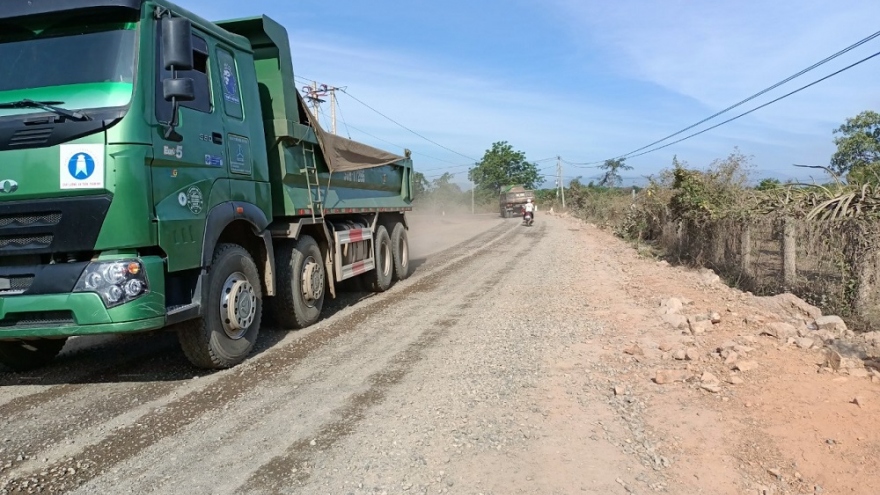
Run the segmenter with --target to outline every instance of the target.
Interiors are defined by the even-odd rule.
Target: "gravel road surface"
[[[171,333],[72,339],[55,364],[26,374],[0,370],[0,493],[321,494],[562,494],[579,493],[768,494],[873,493],[880,480],[880,436],[875,429],[880,390],[869,378],[843,377],[824,371],[822,350],[802,350],[767,335],[763,321],[786,321],[777,300],[740,293],[691,270],[646,258],[609,234],[571,218],[539,214],[532,228],[491,215],[410,216],[413,276],[383,294],[347,293],[327,305],[322,321],[302,332],[265,328],[252,358],[234,369],[211,373],[190,368]],[[657,311],[660,302],[676,296],[687,318],[713,314],[713,325],[693,334]]]
[[[634,458],[628,458],[604,439],[615,429],[614,414],[576,383],[554,383],[550,369],[572,346],[602,329],[590,321],[572,317],[585,303],[576,292],[559,292],[575,285],[580,258],[562,230],[549,217],[529,228],[494,216],[414,217],[410,235],[416,274],[382,295],[346,294],[329,306],[326,319],[305,331],[265,330],[255,356],[235,369],[210,374],[190,369],[169,333],[136,336],[73,339],[54,365],[33,373],[0,373],[0,413],[4,420],[0,441],[0,493],[516,493],[621,492],[620,473],[649,472]],[[595,426],[594,418],[606,418],[607,424],[582,430],[583,439],[551,427],[557,415],[564,421],[574,416]]]

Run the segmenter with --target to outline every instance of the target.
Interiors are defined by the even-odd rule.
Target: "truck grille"
[[[25,276],[0,277],[0,296],[5,295],[12,295],[22,293],[28,290],[31,286],[34,280],[34,275],[27,275]]]
[[[16,131],[10,140],[8,144],[10,148],[25,146],[37,146],[46,143],[53,132],[54,126],[49,127],[35,128],[27,128]]]
[[[92,196],[16,201],[0,200],[0,257],[6,257],[58,253],[71,253],[88,252],[93,250],[112,199],[111,195]]]
[[[0,250],[7,247],[24,248],[32,248],[36,249],[45,248],[51,245],[53,239],[53,235],[39,235],[35,236],[25,236],[0,238]]]
[[[59,223],[61,219],[61,212],[52,212],[43,214],[29,215],[0,216],[0,227],[13,226],[51,225],[55,225]]]
[[[75,324],[75,320],[71,311],[50,311],[46,312],[32,312],[14,313],[8,314],[6,318],[0,321],[0,330],[61,326],[67,326]]]

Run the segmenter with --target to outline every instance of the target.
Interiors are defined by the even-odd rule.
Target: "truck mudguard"
[[[213,256],[214,250],[221,235],[228,225],[237,220],[243,220],[250,224],[254,235],[262,239],[266,253],[265,282],[267,291],[265,295],[274,295],[274,274],[275,270],[274,251],[270,232],[267,228],[269,222],[263,211],[251,203],[232,201],[217,204],[207,215],[202,251],[202,267],[210,266]],[[256,264],[262,260],[254,260]]]

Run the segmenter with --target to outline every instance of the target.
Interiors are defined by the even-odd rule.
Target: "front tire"
[[[397,222],[393,228],[391,236],[393,263],[394,261],[394,271],[393,280],[398,281],[408,278],[410,273],[408,239],[407,231],[402,222]]]
[[[285,328],[305,328],[319,320],[325,296],[326,276],[320,249],[312,236],[304,235],[296,241],[283,244],[276,249],[278,277],[278,292],[271,302],[272,313],[276,322]]]
[[[393,257],[391,240],[385,227],[380,225],[376,230],[375,239],[375,250],[374,254],[375,264],[375,268],[366,274],[370,287],[373,292],[383,292],[389,289],[393,282]]]
[[[0,342],[0,363],[16,371],[26,371],[38,368],[48,364],[59,354],[66,342],[67,337],[59,339],[4,341]]]
[[[219,244],[215,250],[213,261],[208,273],[207,286],[203,296],[203,316],[197,319],[181,323],[177,333],[182,350],[191,363],[199,368],[214,369],[230,368],[242,362],[249,354],[256,342],[261,323],[262,311],[262,296],[259,273],[249,253],[243,247],[233,244]]]

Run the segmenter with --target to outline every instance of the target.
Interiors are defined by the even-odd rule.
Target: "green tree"
[[[751,157],[744,155],[736,148],[727,158],[714,160],[706,170],[689,169],[686,164],[674,158],[672,173],[672,196],[669,202],[669,206],[674,218],[683,218],[700,219],[715,218],[729,211],[741,211],[740,204],[749,181],[749,175],[753,166]]]
[[[540,180],[536,164],[527,162],[524,152],[514,150],[506,141],[493,143],[492,148],[486,151],[481,161],[473,168],[469,170],[468,177],[479,189],[488,190],[498,193],[503,186],[510,185],[521,185],[528,189],[535,189]]]
[[[620,170],[632,170],[633,167],[625,164],[625,158],[619,159],[607,159],[599,168],[605,171],[603,176],[600,180],[598,185],[604,187],[616,187],[622,184],[622,178],[619,173]]]
[[[756,190],[762,191],[771,190],[781,186],[781,182],[775,178],[763,178],[756,187]]]
[[[431,186],[432,196],[434,196],[437,201],[444,202],[457,201],[460,199],[462,192],[460,186],[451,182],[454,178],[454,174],[447,172],[432,181]]]
[[[413,177],[413,189],[414,197],[418,198],[423,197],[430,191],[430,184],[424,174],[420,172],[414,172]]]
[[[840,176],[848,175],[849,180],[853,182],[867,181],[872,182],[880,182],[880,136],[880,114],[871,110],[862,112],[853,118],[848,118],[845,123],[832,132],[839,135],[833,140],[838,149],[831,157],[830,168]]]

